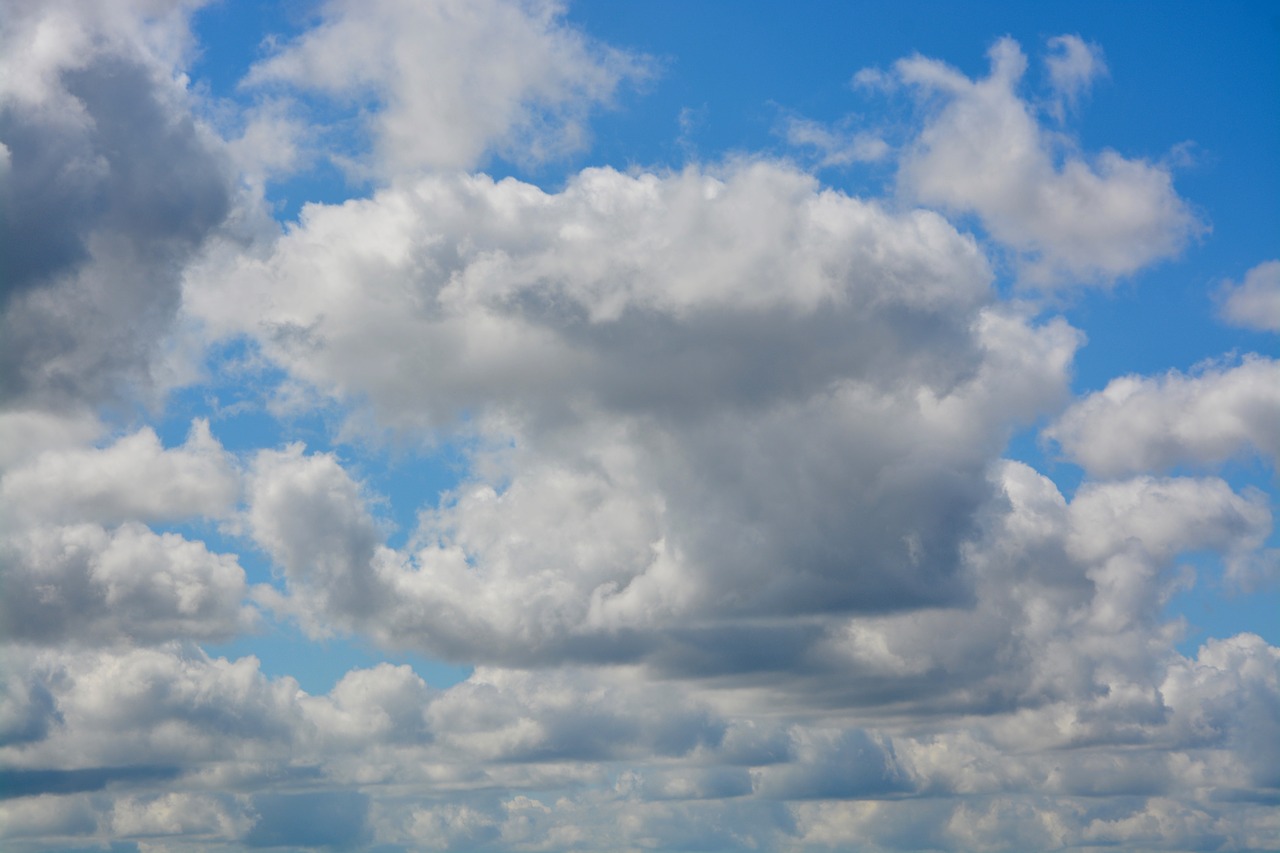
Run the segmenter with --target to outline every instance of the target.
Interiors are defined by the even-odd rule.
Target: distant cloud
[[[937,61],[918,56],[897,62],[894,74],[923,95],[938,96],[943,106],[933,113],[900,162],[899,183],[909,197],[953,211],[976,213],[993,238],[1018,252],[1026,281],[1039,287],[1112,280],[1174,255],[1205,228],[1173,188],[1171,175],[1164,167],[1105,151],[1089,160],[1070,150],[1059,152],[1054,137],[1039,126],[1030,106],[1016,93],[1027,63],[1018,45],[1006,37],[991,48],[991,75],[976,82]],[[1061,92],[1076,92],[1100,61],[1075,38],[1055,43],[1066,51],[1050,64]]]
[[[1111,381],[1106,388],[1075,403],[1044,431],[1045,437],[1057,442],[1071,458],[1084,466],[1092,475],[1109,476],[1132,473],[1166,471],[1181,465],[1210,466],[1247,453],[1257,453],[1275,465],[1280,458],[1280,362],[1254,355],[1233,368],[1217,367],[1189,375],[1173,372],[1157,377],[1123,377]]]
[[[581,148],[587,136],[585,118],[591,107],[608,103],[621,83],[649,75],[648,60],[599,43],[566,24],[558,4],[460,1],[421,3],[408,0],[335,0],[322,6],[320,23],[253,67],[244,82],[249,87],[277,84],[359,101],[371,97],[376,105],[369,118],[377,142],[373,172],[385,177],[429,169],[472,168],[497,151],[518,160],[539,161]]]
[[[1238,284],[1229,282],[1220,288],[1217,294],[1220,304],[1220,316],[1230,324],[1247,328],[1280,332],[1280,261],[1272,260],[1259,264],[1248,271],[1243,281]]]
[[[814,121],[791,117],[785,124],[785,138],[788,144],[794,147],[811,149],[817,154],[819,167],[844,166],[859,162],[875,162],[885,160],[892,151],[889,146],[880,136],[866,132],[848,134]]]

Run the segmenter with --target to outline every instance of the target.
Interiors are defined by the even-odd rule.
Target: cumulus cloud
[[[1280,261],[1272,260],[1259,264],[1248,271],[1243,281],[1238,284],[1228,282],[1218,290],[1221,317],[1232,325],[1268,331],[1280,331]]]
[[[0,516],[10,515],[25,521],[90,521],[108,524],[134,520],[151,522],[226,515],[238,499],[239,478],[231,459],[211,433],[207,420],[194,421],[185,443],[179,448],[164,449],[154,431],[146,427],[102,449],[70,448],[46,451],[0,477],[0,499],[6,509]]]
[[[978,81],[919,56],[862,82],[921,93],[926,124],[902,154],[898,200],[854,199],[788,164],[750,156],[673,172],[588,168],[555,189],[457,172],[492,156],[548,158],[581,142],[587,117],[646,62],[590,40],[553,3],[327,2],[313,26],[254,66],[242,94],[256,101],[239,140],[224,144],[197,121],[181,69],[190,49],[186,2],[19,3],[0,26],[0,237],[21,244],[3,295],[0,353],[0,634],[0,837],[19,850],[115,844],[144,848],[611,849],[1074,849],[1099,845],[1263,849],[1274,836],[1280,653],[1255,634],[1212,639],[1188,656],[1165,605],[1195,580],[1179,559],[1194,552],[1240,571],[1264,559],[1273,519],[1266,495],[1215,476],[1171,476],[1252,450],[1275,460],[1274,362],[1258,357],[1184,376],[1125,380],[1065,408],[1079,330],[1003,300],[985,246],[942,215],[974,213],[1032,283],[1114,279],[1174,253],[1200,228],[1163,168],[1108,152],[1089,159],[1040,125],[1019,89],[1026,60],[1010,39],[992,49],[992,74]],[[303,400],[335,403],[348,418],[333,441],[380,439],[457,451],[457,484],[421,508],[406,541],[389,537],[369,470],[324,437],[229,453],[200,419],[177,447],[94,406],[161,372],[156,345],[177,318],[203,342],[248,349]],[[251,189],[314,155],[326,130],[303,125],[317,92],[367,118],[380,189],[362,200],[305,206],[297,222],[248,243],[227,233],[233,169]],[[308,693],[249,656],[224,660],[199,648],[253,628],[258,605],[307,632],[477,665],[461,683],[435,686],[406,664],[351,669],[326,693]],[[1027,464],[1000,460],[1014,429],[1062,412],[1046,433],[1091,475],[1070,496]],[[1105,67],[1098,47],[1066,35],[1050,41],[1048,110],[1062,121]],[[790,138],[833,165],[892,154],[879,140],[795,122]],[[253,589],[229,547],[260,550],[278,574]],[[1267,284],[1265,263],[1224,296],[1224,311]],[[194,537],[209,521],[224,521],[217,550]]]
[[[899,187],[913,199],[960,213],[976,213],[992,238],[1017,252],[1027,281],[1039,285],[1095,279],[1109,281],[1176,254],[1202,227],[1185,201],[1176,194],[1167,168],[1107,151],[1088,159],[1043,129],[1018,89],[1026,68],[1026,59],[1017,43],[1005,37],[990,49],[990,75],[975,81],[938,61],[917,56],[895,64],[896,77],[937,106],[899,162]],[[1049,69],[1060,95],[1076,92],[1099,67],[1100,58],[1074,36],[1055,41]]]
[[[1185,465],[1200,467],[1216,465],[1242,455],[1257,454],[1275,466],[1280,456],[1280,361],[1252,355],[1235,367],[1211,367],[1189,375],[1174,371],[1159,377],[1127,376],[1110,381],[1106,388],[1075,403],[1044,431],[1044,436],[1058,443],[1067,455],[1094,475],[1107,476],[1146,471],[1159,472]]]
[[[34,527],[6,535],[0,549],[5,566],[5,595],[0,607],[0,631],[7,640],[54,644],[152,642],[188,637],[209,640],[226,639],[253,625],[253,614],[242,605],[246,590],[244,573],[234,556],[211,553],[203,544],[172,533],[157,534],[134,521],[109,530],[94,524]]]
[[[228,455],[212,436],[207,421],[196,420],[183,446],[164,449],[153,431],[146,427],[103,448],[57,446],[69,442],[55,433],[53,446],[0,476],[0,555],[5,567],[5,596],[0,608],[0,630],[7,640],[45,644],[156,642],[179,638],[226,639],[254,625],[254,613],[244,606],[245,576],[235,556],[214,554],[203,544],[174,533],[157,534],[143,524],[227,515],[239,498],[239,477]],[[34,418],[35,423],[65,423],[55,417]]]
[[[470,168],[494,151],[516,159],[540,161],[581,147],[587,133],[584,120],[591,107],[610,101],[621,81],[646,74],[645,60],[597,42],[563,22],[563,9],[555,2],[530,3],[385,0],[362,2],[332,0],[321,7],[321,22],[252,68],[245,82],[252,87],[278,83],[348,99],[374,99],[370,125],[376,139],[378,173],[391,176],[424,168]]]
[[[513,180],[437,176],[340,206],[313,207],[265,260],[212,258],[188,283],[187,303],[216,335],[251,334],[291,375],[343,401],[364,401],[378,424],[466,438],[473,475],[423,519],[410,554],[383,550],[358,490],[330,458],[260,455],[251,513],[257,536],[305,599],[391,642],[467,659],[552,659],[561,654],[632,660],[656,640],[651,632],[685,618],[739,619],[843,610],[879,611],[960,601],[968,594],[959,572],[959,549],[989,491],[984,472],[1013,426],[1061,400],[1078,335],[1059,320],[1041,324],[992,304],[988,267],[973,243],[931,212],[890,213],[875,204],[817,188],[813,178],[776,163],[744,161],[715,175],[694,169],[662,176],[590,169],[554,195]]]
[[[1211,826],[1223,843],[1244,847],[1267,832],[1266,808],[1201,798],[1204,785],[1244,794],[1275,783],[1273,755],[1251,753],[1250,732],[1274,717],[1280,668],[1275,649],[1252,635],[1207,643],[1194,658],[1175,655],[1154,674],[1165,703],[1120,750],[1061,749],[1042,736],[1030,741],[1028,713],[1049,724],[1088,707],[1065,702],[954,722],[928,716],[898,721],[882,714],[874,730],[852,724],[838,712],[807,722],[712,709],[724,697],[675,684],[661,694],[626,670],[565,670],[543,674],[485,669],[446,691],[432,691],[405,667],[382,666],[350,673],[327,695],[308,696],[290,678],[266,679],[253,659],[230,662],[171,648],[74,655],[48,651],[7,662],[26,691],[16,702],[44,691],[27,714],[51,718],[43,733],[0,745],[9,767],[57,769],[5,771],[51,793],[2,803],[4,837],[109,835],[121,839],[194,833],[225,844],[314,846],[323,827],[356,845],[624,847],[644,843],[685,848],[711,840],[727,849],[767,846],[817,849],[858,839],[888,847],[953,849],[1054,842],[1071,850],[1104,839],[1194,839]],[[382,796],[382,782],[410,783],[431,789],[431,797]],[[296,786],[288,793],[268,785],[284,778]],[[1162,825],[1172,815],[1188,823],[1180,828]],[[170,791],[150,790],[161,779]]]
[[[6,246],[6,271],[0,296],[0,405],[67,408],[124,396],[147,388],[157,343],[177,313],[181,267],[230,210],[232,178],[218,140],[193,118],[187,92],[175,72],[186,42],[186,4],[156,4],[144,18],[139,3],[16,4],[1,24],[0,142],[6,147],[8,168],[0,176],[0,238]]]

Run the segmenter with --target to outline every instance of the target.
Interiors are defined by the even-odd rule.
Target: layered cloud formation
[[[1027,95],[1023,47],[1000,38],[981,78],[917,55],[857,80],[910,93],[909,139],[894,147],[867,130],[865,156],[826,156],[820,167],[874,160],[892,167],[884,197],[850,195],[782,157],[741,154],[671,169],[592,166],[551,187],[472,171],[486,162],[540,163],[588,145],[591,114],[663,64],[592,40],[551,3],[333,2],[244,75],[237,118],[190,81],[192,3],[9,3],[0,22],[0,237],[9,248],[0,296],[0,781],[0,834],[7,849],[739,850],[1267,849],[1280,834],[1280,650],[1255,632],[1226,631],[1180,652],[1187,625],[1167,609],[1214,565],[1226,580],[1256,591],[1280,580],[1271,496],[1238,469],[1275,471],[1280,431],[1280,370],[1267,354],[1231,354],[1187,372],[1122,376],[1090,394],[1073,395],[1073,359],[1087,338],[1051,306],[1175,257],[1208,230],[1164,163],[1082,148],[1063,131],[1106,66],[1100,47],[1068,34],[1046,44],[1047,95]],[[352,668],[325,693],[214,644],[268,636],[290,625],[322,645],[335,639],[473,668],[458,684],[432,684],[409,664]],[[267,176],[319,157],[372,182],[370,192],[273,221]],[[1244,281],[1205,291],[1227,322],[1274,331],[1275,263],[1253,260]],[[384,497],[352,448],[391,448],[382,460],[419,485],[449,459],[452,485]],[[271,429],[223,435],[228,374]],[[162,438],[165,408],[184,395],[202,401],[183,439]],[[1062,461],[1006,458],[1011,438],[1032,429]],[[821,124],[795,121],[790,144],[839,147]],[[1082,474],[1070,488],[1047,475],[1069,463]],[[320,438],[288,433],[320,411]],[[415,523],[396,531],[387,503]]]

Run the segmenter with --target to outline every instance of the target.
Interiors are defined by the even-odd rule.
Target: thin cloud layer
[[[1039,304],[1004,298],[1014,284],[1045,288],[1118,280],[1178,255],[1204,227],[1163,166],[1062,142],[1092,82],[1108,70],[1098,46],[1075,34],[1048,40],[1046,101],[1022,94],[1026,57],[1010,37],[996,41],[985,79],[917,55],[859,81],[904,84],[920,101],[898,149],[860,125],[793,121],[788,144],[818,150],[818,168],[888,160],[898,178],[891,199],[830,188],[786,158],[742,153],[677,168],[596,165],[552,187],[465,171],[485,162],[546,162],[589,140],[588,118],[653,64],[592,38],[557,3],[331,2],[299,32],[264,46],[235,95],[213,108],[189,72],[195,3],[12,3],[0,21],[0,237],[14,247],[0,299],[0,836],[6,849],[707,850],[1266,849],[1277,835],[1280,649],[1248,630],[1200,635],[1170,604],[1222,575],[1264,589],[1276,579],[1272,497],[1232,462],[1280,454],[1275,361],[1251,354],[1191,373],[1116,379],[1101,392],[1072,399],[1073,361],[1087,334]],[[295,222],[270,220],[271,178],[324,156],[374,180],[366,197],[303,206]],[[1269,262],[1220,294],[1226,320],[1265,329]],[[307,664],[358,648],[369,662],[305,690]],[[1066,460],[1008,459],[1011,440],[1038,428]],[[340,114],[370,133],[367,149],[315,120]],[[199,116],[239,111],[226,141]],[[439,660],[468,667],[460,682],[435,681]]]

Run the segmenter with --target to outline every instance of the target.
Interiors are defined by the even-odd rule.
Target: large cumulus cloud
[[[215,258],[189,285],[188,303],[216,332],[252,335],[292,376],[346,402],[366,405],[379,423],[469,441],[473,476],[423,518],[411,555],[382,552],[355,486],[324,458],[263,453],[255,469],[251,514],[258,540],[327,613],[394,643],[465,658],[633,657],[655,642],[651,632],[691,619],[731,620],[851,610],[872,612],[963,601],[970,593],[959,571],[960,548],[990,492],[984,472],[1013,427],[1062,397],[1077,334],[1061,322],[1038,323],[993,303],[987,266],[974,243],[931,212],[889,213],[878,205],[819,189],[812,179],[780,164],[747,161],[713,175],[696,170],[662,176],[589,170],[556,195],[510,180],[428,178],[338,207],[313,207],[265,260]]]

